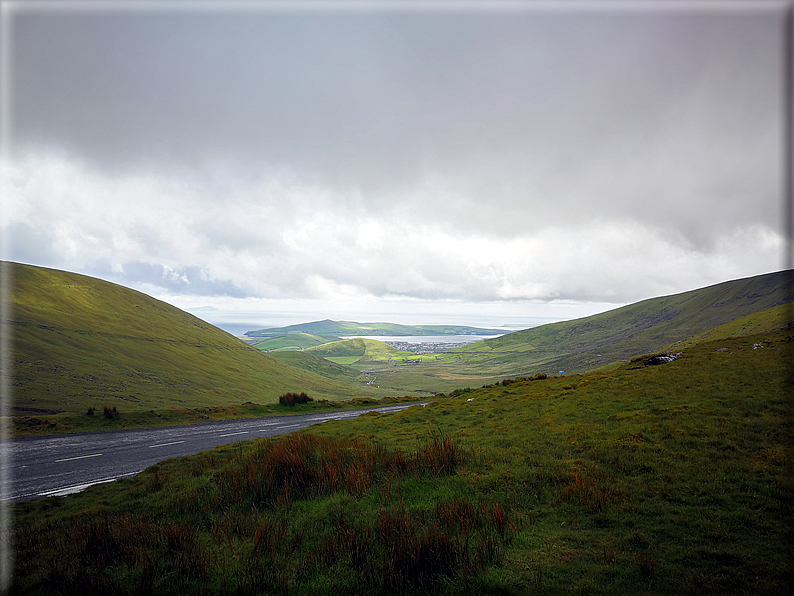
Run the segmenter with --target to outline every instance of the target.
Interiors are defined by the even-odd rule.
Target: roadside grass
[[[639,357],[613,370],[461,388],[423,408],[415,407],[393,414],[370,413],[352,421],[333,421],[281,439],[252,441],[163,462],[130,479],[96,486],[69,497],[43,499],[15,505],[16,594],[114,593],[252,594],[425,593],[450,594],[787,594],[792,580],[791,514],[792,376],[794,342],[788,342],[789,330],[751,336],[711,340],[688,346],[675,362],[647,367]]]
[[[37,518],[35,525],[16,524],[17,575],[12,593],[170,593],[254,594],[283,593],[330,594],[340,591],[353,594],[393,594],[438,588],[457,577],[476,582],[477,575],[498,560],[517,531],[513,514],[497,502],[473,500],[452,494],[450,483],[458,466],[475,458],[444,437],[436,435],[409,453],[386,449],[381,445],[301,434],[278,440],[255,441],[246,449],[222,449],[155,466],[137,477],[92,494],[90,499],[75,499],[52,515],[43,501],[30,504],[28,514]],[[408,506],[415,492],[433,503],[432,507]],[[93,503],[87,511],[73,506],[79,501]]]
[[[141,428],[150,428],[183,425],[211,421],[312,413],[324,411],[341,411],[373,406],[413,402],[421,398],[412,396],[376,398],[355,397],[344,400],[335,400],[315,399],[311,402],[290,406],[279,403],[259,404],[248,402],[231,406],[215,406],[173,409],[168,408],[148,411],[127,411],[116,409],[116,416],[106,416],[101,413],[102,406],[93,410],[94,414],[89,415],[90,407],[83,413],[71,412],[40,416],[20,416],[10,417],[9,424],[12,436],[35,436],[79,432],[106,431]]]

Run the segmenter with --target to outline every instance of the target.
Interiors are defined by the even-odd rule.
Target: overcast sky
[[[673,3],[673,10],[642,3],[578,3],[563,11],[544,4],[440,4],[407,9],[377,3],[291,5],[162,3],[139,9],[39,5],[30,2],[4,3],[4,157],[2,233],[5,259],[89,274],[134,287],[179,306],[305,313],[306,319],[390,313],[401,322],[433,322],[433,317],[487,315],[492,318],[581,315],[636,301],[784,268],[782,42],[784,2]]]

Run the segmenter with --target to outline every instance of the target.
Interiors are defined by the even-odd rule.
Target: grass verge
[[[373,406],[416,402],[419,398],[407,397],[388,397],[380,399],[359,398],[337,401],[317,399],[305,403],[283,404],[257,404],[250,402],[229,406],[215,406],[144,411],[137,410],[125,411],[114,406],[89,407],[84,413],[68,412],[30,416],[10,416],[10,426],[13,436],[35,436],[79,432],[103,431],[185,425],[214,420],[223,420],[312,413],[326,411],[341,411]]]

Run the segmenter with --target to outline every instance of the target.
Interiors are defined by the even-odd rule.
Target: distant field
[[[361,357],[357,356],[330,356],[325,358],[334,363],[342,365],[350,365],[354,364],[359,361]]]
[[[260,341],[250,342],[254,347],[265,352],[293,350],[302,350],[327,343],[331,340],[325,337],[309,334],[296,332],[274,337]]]

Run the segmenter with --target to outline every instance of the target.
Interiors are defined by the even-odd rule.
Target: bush
[[[279,397],[279,403],[282,405],[291,407],[297,404],[302,404],[314,401],[313,398],[309,397],[304,391],[299,394],[289,392],[284,394]]]
[[[508,386],[513,383],[520,382],[528,382],[538,380],[544,380],[548,378],[547,374],[543,373],[539,373],[533,376],[527,376],[517,377],[514,379],[504,379],[495,385]],[[485,387],[493,387],[494,385],[482,386]]]
[[[103,414],[106,419],[119,419],[119,413],[115,405],[111,408],[107,406],[103,406]]]
[[[87,409],[86,414],[86,415],[91,416],[93,416],[95,411],[95,407],[93,406],[91,406]]]

